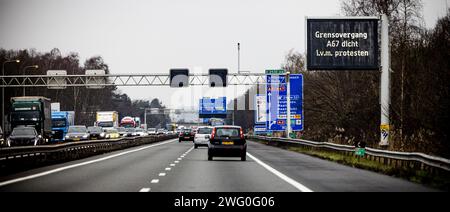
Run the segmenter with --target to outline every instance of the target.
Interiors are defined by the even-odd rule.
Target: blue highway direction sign
[[[287,127],[287,94],[286,75],[267,75],[267,91],[266,95],[267,101],[267,117],[266,126],[268,131],[285,131]],[[291,103],[291,112],[290,116],[291,120],[291,127],[293,131],[303,131],[303,107],[302,103],[303,99],[303,76],[300,74],[296,74],[294,75],[290,75]]]

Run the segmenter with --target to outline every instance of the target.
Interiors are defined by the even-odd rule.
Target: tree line
[[[383,13],[388,15],[390,23],[391,61],[391,138],[389,150],[414,152],[421,152],[450,158],[449,124],[450,120],[450,82],[450,9],[445,17],[440,18],[435,26],[431,29],[425,28],[422,14],[423,8],[421,0],[343,0],[341,9],[344,16],[375,16]],[[353,145],[357,142],[364,141],[368,146],[378,148],[380,137],[380,71],[306,71],[305,63],[306,59],[305,55],[291,50],[286,56],[282,68],[293,73],[300,73],[304,75],[304,98],[303,102],[305,130],[302,134],[302,138],[318,141],[339,143]],[[236,122],[251,126],[253,117],[237,116]],[[244,95],[237,98],[241,101],[246,97]]]
[[[423,23],[422,10],[422,2],[418,0],[346,0],[341,2],[343,15],[352,16],[372,16],[384,13],[388,15],[390,22],[391,61],[391,140],[388,150],[422,152],[446,157],[450,157],[449,133],[450,75],[450,9],[445,17],[441,18],[433,29],[426,29]],[[304,88],[305,138],[321,141],[329,141],[346,144],[353,144],[358,141],[365,141],[370,147],[378,147],[380,132],[379,126],[380,120],[380,72],[354,72],[344,71],[328,72],[321,71],[315,72],[305,71],[305,55],[291,51],[286,57],[283,67],[293,73],[303,73],[305,81]]]
[[[116,86],[108,86],[102,89],[88,89],[84,87],[67,87],[66,89],[58,90],[47,89],[46,87],[39,87],[25,88],[26,96],[44,96],[51,99],[52,102],[59,102],[61,106],[61,111],[75,111],[76,115],[75,123],[90,126],[94,124],[97,111],[118,111],[120,118],[127,116],[131,116],[140,117],[143,124],[144,116],[144,108],[165,108],[157,98],[151,101],[145,100],[136,100],[132,101],[127,94],[123,94],[118,90]],[[106,75],[110,73],[110,69],[101,56],[96,56],[86,59],[82,64],[78,54],[73,52],[66,55],[62,55],[59,49],[55,48],[48,52],[39,52],[34,49],[16,50],[7,50],[0,47],[0,63],[10,60],[20,60],[20,63],[5,63],[5,75],[46,75],[47,70],[66,70],[68,75],[83,75],[86,70],[105,70]],[[5,102],[5,114],[8,115],[10,110],[9,100],[14,97],[23,95],[23,88],[5,88],[5,97],[0,100]],[[147,120],[148,127],[154,127],[158,125],[165,127],[165,123],[170,123],[169,117],[164,115],[148,115]],[[28,67],[38,65],[37,69]]]

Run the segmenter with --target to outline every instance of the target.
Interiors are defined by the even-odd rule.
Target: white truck
[[[118,112],[114,111],[98,111],[96,115],[96,126],[98,126],[104,128],[115,128],[119,127],[119,117]]]

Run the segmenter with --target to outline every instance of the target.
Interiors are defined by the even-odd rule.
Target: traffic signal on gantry
[[[178,88],[181,87],[188,87],[189,85],[189,69],[171,69],[170,72],[170,87]]]
[[[210,85],[210,87],[227,87],[227,81],[228,69],[210,69],[209,71],[209,75],[210,81],[209,79]]]

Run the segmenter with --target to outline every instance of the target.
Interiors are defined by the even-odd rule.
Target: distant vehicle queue
[[[192,141],[195,149],[201,146],[208,146],[208,160],[212,160],[215,157],[240,157],[244,162],[246,159],[246,152],[247,146],[244,134],[242,128],[238,126],[228,126],[223,119],[212,118],[208,121],[207,126],[196,126],[186,127],[173,124],[165,126],[172,130],[152,128],[146,129],[146,124],[142,125],[139,117],[124,116],[119,122],[119,115],[117,111],[98,111],[93,126],[75,125],[75,111],[52,111],[50,99],[38,96],[36,97],[15,97],[11,98],[11,105],[12,111],[9,118],[12,132],[7,138],[0,127],[0,140],[1,146],[13,147],[14,146],[23,146],[27,145],[34,146],[45,144],[51,142],[75,142],[99,139],[116,139],[125,137],[129,137],[167,135],[173,135],[177,134],[179,142],[186,141]]]
[[[215,157],[239,157],[242,161],[246,161],[247,144],[246,139],[242,127],[238,126],[224,125],[223,122],[218,121],[219,124],[209,123],[209,126],[195,126],[188,128],[182,127],[178,131],[179,142],[186,141],[192,141],[195,149],[201,146],[206,146],[208,149],[208,153],[207,158],[210,162]]]
[[[12,131],[11,135],[6,138],[4,131],[0,127],[0,142],[2,146],[22,146],[29,145],[34,146],[44,144],[50,142],[74,142],[91,140],[96,139],[115,139],[125,137],[168,135],[173,135],[178,134],[178,139],[180,143],[183,141],[192,141],[195,149],[201,146],[208,146],[208,160],[213,160],[214,157],[240,157],[241,161],[246,161],[246,155],[247,145],[244,133],[242,127],[238,126],[228,126],[223,119],[211,118],[208,122],[208,126],[195,126],[187,127],[174,125],[170,125],[171,130],[151,128],[145,129],[146,125],[141,125],[139,117],[124,116],[119,123],[119,114],[115,111],[100,111],[96,113],[96,120],[93,126],[75,125],[75,112],[71,111],[52,111],[51,106],[50,99],[43,97],[13,97],[11,100],[12,111],[10,115],[10,123]]]
[[[96,119],[93,126],[75,125],[75,111],[52,111],[50,99],[38,96],[26,96],[24,97],[15,97],[11,98],[11,106],[12,110],[9,117],[9,121],[12,131],[8,138],[4,133],[4,129],[0,129],[0,146],[5,146],[9,147],[30,145],[34,146],[48,143],[78,141],[82,141],[98,139],[114,139],[124,137],[132,137],[154,135],[175,134],[175,132],[162,129],[151,128],[147,130],[143,128],[139,117],[124,116],[119,123],[119,114],[115,111],[100,111],[96,113]]]

